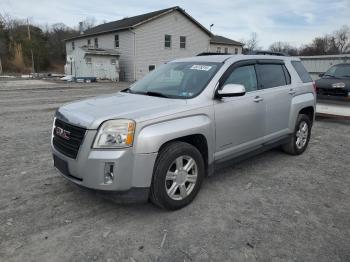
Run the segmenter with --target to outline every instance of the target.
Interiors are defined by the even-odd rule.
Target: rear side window
[[[286,79],[285,72],[281,64],[258,64],[257,66],[257,70],[259,75],[260,83],[260,88],[263,89],[271,88],[281,86],[283,86],[287,84]]]
[[[291,62],[293,66],[303,83],[311,82],[313,81],[309,74],[303,65],[300,61],[291,61]]]

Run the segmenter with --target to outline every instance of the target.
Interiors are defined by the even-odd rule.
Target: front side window
[[[236,68],[229,76],[225,81],[224,84],[239,84],[244,86],[246,90],[246,92],[249,92],[257,90],[257,80],[256,73],[254,67],[254,65],[247,65],[249,66],[244,66]]]
[[[171,35],[165,35],[164,41],[165,40],[164,44],[165,48],[171,48]]]
[[[133,93],[147,95],[152,95],[170,98],[192,98],[201,93],[221,66],[221,63],[195,62],[175,62],[166,64],[154,70],[143,78],[131,86],[127,91]]]
[[[283,68],[281,64],[259,64],[258,66],[257,64],[257,69],[260,79],[260,88],[263,89],[271,88],[281,86],[287,85],[285,75]]]
[[[186,47],[186,37],[184,36],[180,36],[180,47],[181,49],[185,49]]]
[[[94,38],[94,47],[97,48],[98,48],[98,38]]]
[[[302,61],[293,61],[291,62],[293,66],[303,83],[312,82],[312,79],[307,71],[301,62]]]
[[[116,35],[114,36],[115,40],[114,38],[115,42],[115,48],[119,48],[119,35]]]

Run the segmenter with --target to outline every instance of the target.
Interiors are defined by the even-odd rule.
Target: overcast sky
[[[132,16],[173,6],[178,5],[206,27],[213,23],[213,32],[237,40],[247,39],[252,31],[257,33],[260,46],[267,48],[273,41],[285,41],[297,46],[308,43],[315,37],[330,33],[344,25],[350,26],[350,0],[272,0],[268,1],[258,0],[218,0],[214,1],[204,0],[195,0],[187,1],[181,0],[176,2],[168,0],[157,1],[115,0],[92,0],[88,1],[54,0],[49,1],[39,0],[1,0],[0,7],[0,12],[19,18],[30,18],[35,24],[50,24],[62,22],[69,26],[77,26],[78,22],[88,17],[95,17],[97,22],[118,20],[127,16]]]

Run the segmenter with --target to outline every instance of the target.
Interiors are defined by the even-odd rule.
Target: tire
[[[203,157],[196,147],[184,142],[171,142],[163,147],[159,153],[154,167],[152,183],[150,193],[150,198],[153,203],[158,206],[165,209],[174,210],[179,209],[189,204],[196,196],[200,188],[205,172],[205,166]]]
[[[289,154],[294,155],[299,155],[303,153],[306,149],[308,145],[310,139],[311,133],[311,121],[307,115],[303,114],[299,114],[296,123],[294,131],[290,140],[288,143],[282,146],[283,151]],[[304,126],[305,123],[307,126],[307,131],[306,135],[305,132],[301,132],[301,126],[305,127]],[[298,141],[298,137],[299,135],[299,139]]]

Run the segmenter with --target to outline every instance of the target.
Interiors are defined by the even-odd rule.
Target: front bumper
[[[350,88],[344,87],[346,88],[321,88],[317,87],[317,95],[320,96],[325,97],[329,96],[334,97],[341,97],[346,98],[350,97]]]
[[[56,150],[51,141],[51,147],[56,167],[64,177],[80,186],[100,191],[125,193],[134,191],[138,189],[146,189],[150,187],[152,179],[153,167],[158,153],[140,154],[133,153],[133,148],[129,148],[117,150],[95,149],[90,148],[97,131],[93,130],[88,130],[81,145],[76,159],[72,159]],[[114,178],[112,183],[105,183],[105,168],[106,164],[114,166],[113,170]]]

